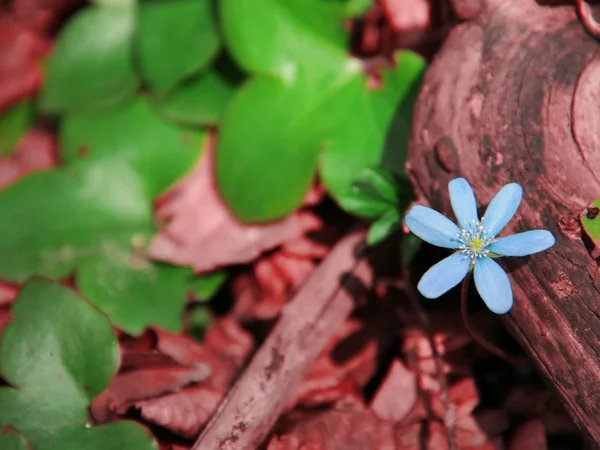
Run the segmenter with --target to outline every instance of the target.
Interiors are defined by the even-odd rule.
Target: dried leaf
[[[213,171],[213,149],[207,148],[204,155],[192,173],[174,188],[160,204],[157,213],[159,220],[169,222],[153,239],[150,246],[150,255],[156,259],[180,265],[191,265],[196,272],[205,272],[227,265],[249,262],[257,258],[260,254],[285,242],[297,239],[312,231],[317,230],[322,226],[321,220],[315,215],[307,211],[301,211],[293,214],[283,220],[263,225],[253,225],[243,224],[236,220],[221,199],[216,189]]]
[[[202,387],[197,387],[184,390],[180,392],[153,399],[136,402],[134,406],[139,409],[143,418],[168,429],[187,438],[194,438],[219,404],[224,393],[210,388]]]
[[[519,425],[513,434],[508,446],[508,450],[547,450],[548,446],[547,447],[545,427],[540,420],[531,420]]]
[[[58,164],[57,145],[55,136],[49,131],[39,127],[30,130],[21,140],[14,151],[10,156],[0,159],[0,188],[4,187],[16,181],[20,178],[28,173],[33,171],[51,168]],[[0,15],[0,29],[2,26],[2,20]],[[2,69],[0,67],[0,78]],[[1,47],[1,37],[0,39],[0,49]],[[0,86],[0,96],[2,95]]]
[[[191,383],[196,383],[208,377],[211,372],[207,365],[200,363],[192,367],[180,367],[174,366],[170,367],[148,368],[117,374],[106,389],[97,397],[93,401],[91,405],[91,413],[98,422],[106,422],[115,412],[124,412],[133,401],[151,398],[170,392],[174,392]]]
[[[0,112],[26,98],[34,95],[41,85],[42,77],[38,65],[40,59],[49,51],[49,43],[22,25],[5,11],[0,11]]]
[[[315,414],[308,414],[304,417],[298,417],[282,432],[272,438],[267,447],[268,450],[302,450],[306,449],[353,450],[375,449],[380,450],[396,450],[393,427],[388,423],[379,420],[373,412],[364,408],[362,404],[355,402],[349,405],[339,404],[336,408]]]
[[[416,375],[412,372],[399,360],[395,360],[392,364],[385,379],[376,394],[371,404],[371,408],[380,419],[396,422],[400,422],[409,412],[414,406],[417,400],[418,395],[416,381]]]

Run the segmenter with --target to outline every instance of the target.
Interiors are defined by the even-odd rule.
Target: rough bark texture
[[[301,382],[316,358],[353,309],[358,298],[365,294],[365,289],[372,284],[373,273],[365,257],[363,231],[356,231],[349,234],[341,240],[288,305],[284,309],[277,324],[241,376],[221,403],[217,411],[194,445],[193,450],[215,449],[222,450],[248,450],[257,448],[271,430],[275,422],[295,398]]]
[[[600,194],[600,44],[587,34],[577,18],[573,6],[543,6],[532,0],[482,1],[484,8],[478,16],[454,29],[428,71],[415,111],[407,168],[420,201],[428,201],[432,206],[452,217],[447,190],[447,182],[458,176],[465,176],[475,189],[480,205],[486,206],[502,185],[515,180],[524,187],[524,199],[517,215],[505,230],[506,234],[538,228],[551,229],[557,240],[556,246],[548,252],[527,258],[505,258],[501,263],[511,275],[516,305],[506,317],[506,322],[555,388],[575,420],[597,446],[600,442],[600,280],[597,263],[589,255],[578,228],[577,215]]]

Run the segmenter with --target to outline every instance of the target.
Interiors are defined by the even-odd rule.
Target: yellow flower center
[[[473,238],[470,243],[470,247],[474,250],[478,250],[482,248],[484,243],[482,242],[484,241],[478,238]]]

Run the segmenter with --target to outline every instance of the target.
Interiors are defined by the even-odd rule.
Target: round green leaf
[[[152,90],[162,95],[183,79],[201,70],[217,53],[219,46],[218,32],[213,18],[213,2],[209,0],[166,0],[161,1],[146,1],[139,5],[139,28],[137,34],[137,51],[141,69]]]
[[[42,109],[52,112],[60,112],[78,110],[89,110],[103,108],[120,102],[133,95],[138,83],[131,60],[131,46],[134,17],[133,8],[113,8],[89,7],[75,15],[62,30],[53,53],[46,67],[46,77],[42,92],[41,105]]]
[[[79,160],[87,161],[98,159],[116,159],[127,162],[144,179],[144,183],[149,189],[149,195],[153,197],[168,187],[178,178],[191,168],[199,156],[206,134],[201,131],[181,129],[162,120],[151,110],[148,102],[142,98],[137,98],[117,110],[85,115],[68,115],[63,121],[60,133],[61,155],[65,164],[71,164]]]
[[[243,76],[230,60],[220,59],[217,63],[197,76],[179,85],[159,103],[160,112],[167,118],[177,123],[192,125],[215,125],[219,121],[226,106],[243,79]]]
[[[327,105],[335,91],[331,86],[338,86],[330,76],[316,77],[305,74],[304,78],[298,78],[295,83],[289,84],[270,76],[257,76],[244,86],[231,101],[223,118],[216,156],[216,170],[217,182],[221,195],[238,218],[246,222],[262,222],[281,218],[299,206],[313,179],[317,155],[322,143],[323,132],[330,127],[335,114],[327,115]],[[344,80],[338,83],[344,87]]]
[[[119,361],[119,347],[111,325],[100,312],[81,299],[70,289],[47,281],[35,280],[25,284],[13,306],[14,321],[5,328],[0,345],[0,371],[12,387],[0,388],[0,423],[10,424],[19,430],[36,450],[62,450],[66,449],[97,450],[109,448],[121,448],[145,450],[156,449],[155,444],[147,432],[135,422],[123,421],[98,427],[90,427],[88,416],[89,402],[107,386],[117,369]]]
[[[338,200],[345,195],[364,169],[373,166],[378,166],[382,161],[389,162],[385,167],[402,170],[409,135],[412,106],[416,97],[411,94],[418,89],[425,65],[424,59],[406,51],[400,55],[399,66],[395,71],[385,73],[383,77],[384,89],[374,91],[368,90],[363,78],[358,76],[350,82],[345,93],[351,114],[345,114],[340,116],[336,126],[329,131],[328,145],[320,156],[319,163],[320,174],[330,193]],[[395,114],[400,116],[400,123],[394,120]]]
[[[305,66],[322,67],[338,66],[340,61],[345,59],[348,38],[343,27],[345,6],[342,2],[315,0],[222,0],[220,4],[222,26],[226,41],[236,60],[249,71],[276,73],[286,78],[292,76],[298,62]]]
[[[83,261],[77,272],[77,286],[86,297],[109,316],[113,324],[133,335],[140,334],[150,324],[175,332],[181,331],[182,321],[182,310],[186,300],[186,282],[192,273],[190,269],[166,265],[149,261],[141,255],[113,244],[111,249],[107,249],[100,257]]]
[[[61,278],[71,273],[78,262],[103,253],[104,249],[116,240],[128,242],[138,231],[152,230],[153,218],[151,198],[143,181],[125,159],[115,160],[95,161],[91,164],[83,164],[68,169],[34,173],[0,192],[0,210],[4,212],[0,225],[0,278],[9,281],[20,282],[35,274],[50,278]]]

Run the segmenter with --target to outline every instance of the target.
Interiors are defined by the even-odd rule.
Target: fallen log
[[[419,200],[452,217],[446,183],[459,176],[467,178],[474,188],[480,205],[485,207],[501,186],[512,181],[520,183],[524,190],[523,203],[506,230],[506,234],[538,228],[550,229],[558,241],[550,251],[527,258],[506,258],[501,263],[510,274],[516,303],[505,322],[555,389],[576,422],[595,446],[600,448],[600,273],[584,242],[578,220],[579,213],[600,195],[600,44],[586,32],[572,5],[550,6],[531,0],[479,0],[477,8],[470,8],[471,19],[454,28],[427,72],[414,112],[412,136],[406,167]],[[455,0],[458,12],[462,3],[473,4],[472,0]]]

